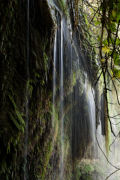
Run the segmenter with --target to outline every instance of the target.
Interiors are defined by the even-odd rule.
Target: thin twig
[[[105,180],[109,179],[112,175],[119,171],[120,169],[118,169],[113,172],[108,176],[107,176]]]
[[[103,154],[108,163],[113,167],[118,170],[120,170],[120,168],[119,168],[111,163],[105,154],[100,145],[98,141],[97,137],[96,135],[96,140],[99,148]]]
[[[114,143],[119,135],[119,132],[113,141],[109,146],[109,150],[111,151],[111,147]]]
[[[119,97],[118,94],[117,89],[114,82],[112,77],[109,71],[108,72],[108,68],[107,71],[112,81],[112,83],[114,87],[116,94],[118,104],[120,105]]]

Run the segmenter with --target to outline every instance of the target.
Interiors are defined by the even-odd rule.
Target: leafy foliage
[[[108,79],[109,77],[109,82],[112,82],[112,84],[116,93],[118,103],[120,106],[118,95],[117,88],[115,84],[115,81],[119,81],[120,77],[120,0],[110,0],[108,4],[108,0],[99,0],[101,1],[93,0],[89,0],[85,1],[79,1],[80,6],[83,10],[86,21],[87,23],[89,33],[90,32],[92,39],[92,45],[98,55],[97,58],[99,69],[97,82],[99,80],[101,76],[103,77],[104,85],[104,95],[107,103],[108,105],[108,96],[109,86]],[[110,128],[113,135],[116,136],[113,129],[110,117],[109,116],[109,109],[107,106],[106,113],[107,117],[110,124]]]

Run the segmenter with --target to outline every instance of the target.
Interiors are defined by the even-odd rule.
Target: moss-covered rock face
[[[0,166],[0,178],[5,180],[9,179],[23,179],[24,171],[24,155],[26,112],[26,103],[27,95],[29,98],[29,107],[28,148],[27,162],[29,166],[28,170],[30,179],[43,179],[44,177],[51,153],[51,144],[52,140],[51,133],[51,115],[52,107],[51,103],[52,89],[52,53],[51,49],[53,44],[52,39],[53,29],[54,27],[49,8],[46,1],[30,1],[30,21],[29,25],[30,29],[29,44],[30,52],[29,57],[29,72],[30,70],[29,81],[27,75],[27,31],[28,27],[27,20],[27,4],[25,1],[21,2],[15,0],[5,1],[2,0],[0,8],[0,18],[1,22],[0,33],[0,80],[1,84],[0,91],[0,126],[1,124],[0,133],[0,142],[1,146],[0,151],[0,157],[1,161]],[[26,94],[26,88],[28,91]]]
[[[27,1],[18,2],[17,0],[8,0],[10,1],[1,0],[0,11],[0,18],[1,22],[0,33],[0,80],[1,84],[0,89],[0,123],[1,127],[0,132],[0,142],[1,146],[0,153],[0,179],[7,180],[19,180],[24,179],[24,177],[27,165],[27,171],[28,179],[35,180],[53,179],[57,180],[60,173],[59,170],[61,152],[60,127],[60,103],[59,99],[60,89],[60,71],[59,67],[60,63],[60,47],[58,47],[57,53],[58,61],[56,70],[57,70],[56,98],[55,109],[55,123],[53,129],[52,122],[53,109],[52,94],[52,79],[53,55],[54,25],[50,10],[48,6],[47,0],[42,0],[30,1],[29,12]],[[65,1],[62,0],[57,4],[63,13],[64,21],[63,45],[64,51],[63,55],[64,57],[64,83],[64,115],[64,162],[65,166],[64,168],[65,180],[70,180],[73,176],[72,161],[76,161],[83,156],[88,144],[92,143],[90,137],[84,136],[86,132],[90,133],[87,102],[83,86],[85,78],[83,71],[85,71],[89,74],[86,63],[88,60],[89,56],[84,56],[83,52],[79,51],[80,43],[78,39],[79,32],[74,32],[73,42],[71,42],[67,19],[68,13],[67,7]],[[56,19],[58,34],[58,45],[60,44],[61,28],[61,14],[55,10],[54,11],[57,15]],[[82,132],[80,130],[81,126],[83,127]],[[26,153],[26,144],[27,146],[27,156]],[[27,16],[29,14],[29,22]],[[91,63],[90,67],[93,68]],[[81,115],[79,109],[80,107]]]

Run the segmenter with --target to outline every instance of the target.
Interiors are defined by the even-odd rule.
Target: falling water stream
[[[63,100],[64,100],[63,98],[64,94],[63,81],[63,77],[64,79],[63,74],[63,19],[61,19],[60,30],[60,42],[61,44],[59,49],[60,54],[59,58],[60,56],[60,65],[59,69],[60,75],[60,95],[59,93],[60,99],[60,116],[59,114],[60,120],[60,138],[61,136],[60,140],[61,146],[60,163],[60,168],[59,166],[60,172],[60,180],[64,179],[63,178],[64,170],[64,122],[63,113],[64,105]],[[53,67],[53,116],[52,121],[53,127],[54,129],[55,119],[55,108],[56,104],[55,100],[56,92],[56,79],[57,79],[56,75],[57,75],[56,73],[58,60],[56,59],[58,59],[57,54],[58,53],[57,50],[57,45],[59,38],[58,40],[58,36],[57,34],[58,30],[57,29],[55,33],[54,48],[54,55],[53,60],[54,58]],[[54,141],[53,144],[54,146]],[[53,178],[54,180],[54,177]]]
[[[55,117],[55,103],[56,89],[56,62],[57,58],[56,57],[57,53],[56,55],[57,51],[57,30],[55,34],[54,47],[54,53],[53,60],[54,58],[53,67],[53,116],[52,116],[53,118],[52,125],[54,129]]]
[[[91,132],[92,142],[93,146],[92,153],[94,153],[95,156],[95,151],[96,151],[95,146],[96,144],[95,145],[96,138],[95,140],[95,135],[96,129],[95,131],[96,127],[96,121],[95,117],[96,119],[96,114],[95,109],[96,111],[95,106],[95,94],[94,90],[89,83],[90,82],[87,82],[87,86],[86,90],[85,90],[87,94],[86,94],[88,102],[88,108],[90,120]],[[92,154],[91,155],[92,157]]]
[[[61,19],[61,52],[60,67],[60,116],[61,128],[60,126],[61,130],[61,150],[60,165],[60,180],[64,179],[63,178],[64,168],[64,125],[63,110],[64,106],[63,99],[64,101],[63,96],[64,96],[63,81],[63,19]]]

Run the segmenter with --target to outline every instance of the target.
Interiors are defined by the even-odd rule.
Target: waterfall
[[[55,34],[54,47],[54,53],[53,60],[54,58],[53,67],[53,116],[52,125],[54,129],[55,117],[55,103],[56,89],[56,65],[57,55],[56,57],[57,53],[57,30]]]
[[[68,126],[70,132],[69,137],[71,142],[70,143],[71,149],[70,149],[73,162],[80,159],[94,159],[96,155],[95,153],[96,149],[96,142],[95,138],[96,128],[96,116],[95,95],[95,91],[91,81],[89,77],[90,75],[86,68],[89,59],[85,56],[81,50],[78,42],[78,38],[77,34],[73,33],[69,18],[68,20],[56,4],[54,4],[56,10],[56,14],[54,15],[56,18],[57,29],[55,34],[54,45],[53,70],[53,118],[52,116],[53,129],[55,129],[55,114],[58,110],[59,118],[59,137],[60,135],[59,144],[59,174],[57,178],[61,180],[67,179],[66,176],[66,136],[68,136],[66,133],[66,119],[69,118],[69,128]],[[53,171],[52,180],[56,179],[56,175],[54,175],[54,171],[55,167],[53,167]],[[68,112],[67,112],[66,108],[68,106]],[[69,88],[66,90],[66,86]],[[53,144],[54,147],[54,141]],[[54,164],[54,162],[51,163]]]
[[[30,32],[29,27],[30,29],[29,25],[30,17],[30,2],[31,1],[27,0],[27,38],[26,42],[27,40],[26,45],[27,45],[26,50],[27,50],[26,57],[26,73],[27,77],[26,90],[26,100],[25,109],[26,113],[25,111],[26,117],[25,132],[25,144],[24,148],[25,146],[24,153],[24,180],[27,180],[28,178],[28,169],[27,165],[28,165],[27,159],[28,149],[28,131],[29,115],[29,82],[30,74],[29,65],[29,61],[30,57],[29,56],[30,52],[29,48],[30,44],[29,45],[30,41],[29,40]]]
[[[68,139],[73,140],[69,144],[70,147],[69,152],[72,151],[72,158],[71,162],[81,161],[81,159],[93,161],[97,157],[96,150],[99,154],[97,147],[96,138],[96,112],[95,95],[95,91],[91,77],[93,72],[92,71],[91,60],[85,50],[85,46],[82,45],[84,38],[78,26],[79,31],[77,33],[77,30],[71,35],[73,31],[71,26],[68,26],[68,21],[70,21],[70,17],[66,17],[66,10],[63,3],[67,1],[62,2],[58,0],[53,1],[55,11],[54,15],[55,21],[57,25],[57,29],[55,35],[54,43],[53,64],[53,95],[52,100],[53,104],[52,117],[52,122],[53,132],[55,129],[56,113],[58,113],[58,122],[59,127],[57,137],[58,135],[57,141],[59,142],[55,142],[53,137],[53,153],[58,155],[57,158],[58,172],[54,176],[55,165],[53,161],[53,168],[52,180],[58,179],[63,180],[70,178],[66,178],[66,162],[68,159],[66,151],[67,143]],[[99,140],[103,146],[105,140],[100,131],[99,130],[100,136]],[[68,109],[67,113],[66,106],[73,107]],[[69,127],[70,137],[67,133]],[[26,110],[26,118],[28,113],[27,110],[28,104]],[[49,0],[50,3],[53,0]],[[70,42],[72,38],[72,43]],[[55,159],[53,156],[53,160]],[[67,119],[69,122],[68,124]],[[28,55],[29,58],[29,52]]]
[[[63,34],[63,20],[61,15],[60,25],[60,29],[56,30],[54,44],[54,50],[53,61],[54,59],[53,66],[53,109],[52,124],[54,129],[55,127],[55,117],[56,97],[56,89],[57,81],[56,83],[57,77],[57,72],[56,74],[57,69],[57,65],[59,62],[59,79],[60,77],[59,86],[59,95],[60,99],[59,106],[59,111],[60,129],[60,142],[61,146],[60,159],[59,169],[60,173],[59,177],[60,179],[61,180],[63,179],[64,169],[64,120],[63,116],[64,104],[64,100],[63,95],[64,97],[63,78],[64,80],[63,72],[64,74],[63,67]],[[60,42],[60,46],[58,48],[57,46]],[[54,180],[54,176],[53,174],[53,178]],[[54,146],[54,141],[53,144]],[[53,163],[54,165],[54,162]]]
[[[61,19],[61,51],[60,66],[60,117],[61,127],[60,125],[61,131],[61,150],[60,165],[60,180],[64,179],[63,178],[64,168],[64,125],[63,110],[64,106],[63,99],[64,101],[63,95],[64,97],[64,93],[63,90],[64,92],[63,85],[63,19]]]
[[[91,157],[92,157],[94,153],[94,158],[95,156],[96,147],[95,149],[96,144],[96,140],[95,136],[96,130],[96,114],[95,99],[95,93],[94,89],[93,89],[88,81],[87,75],[84,77],[86,78],[85,82],[86,80],[85,86],[85,90],[88,103],[88,111],[90,122],[90,133],[92,140],[92,148]]]

